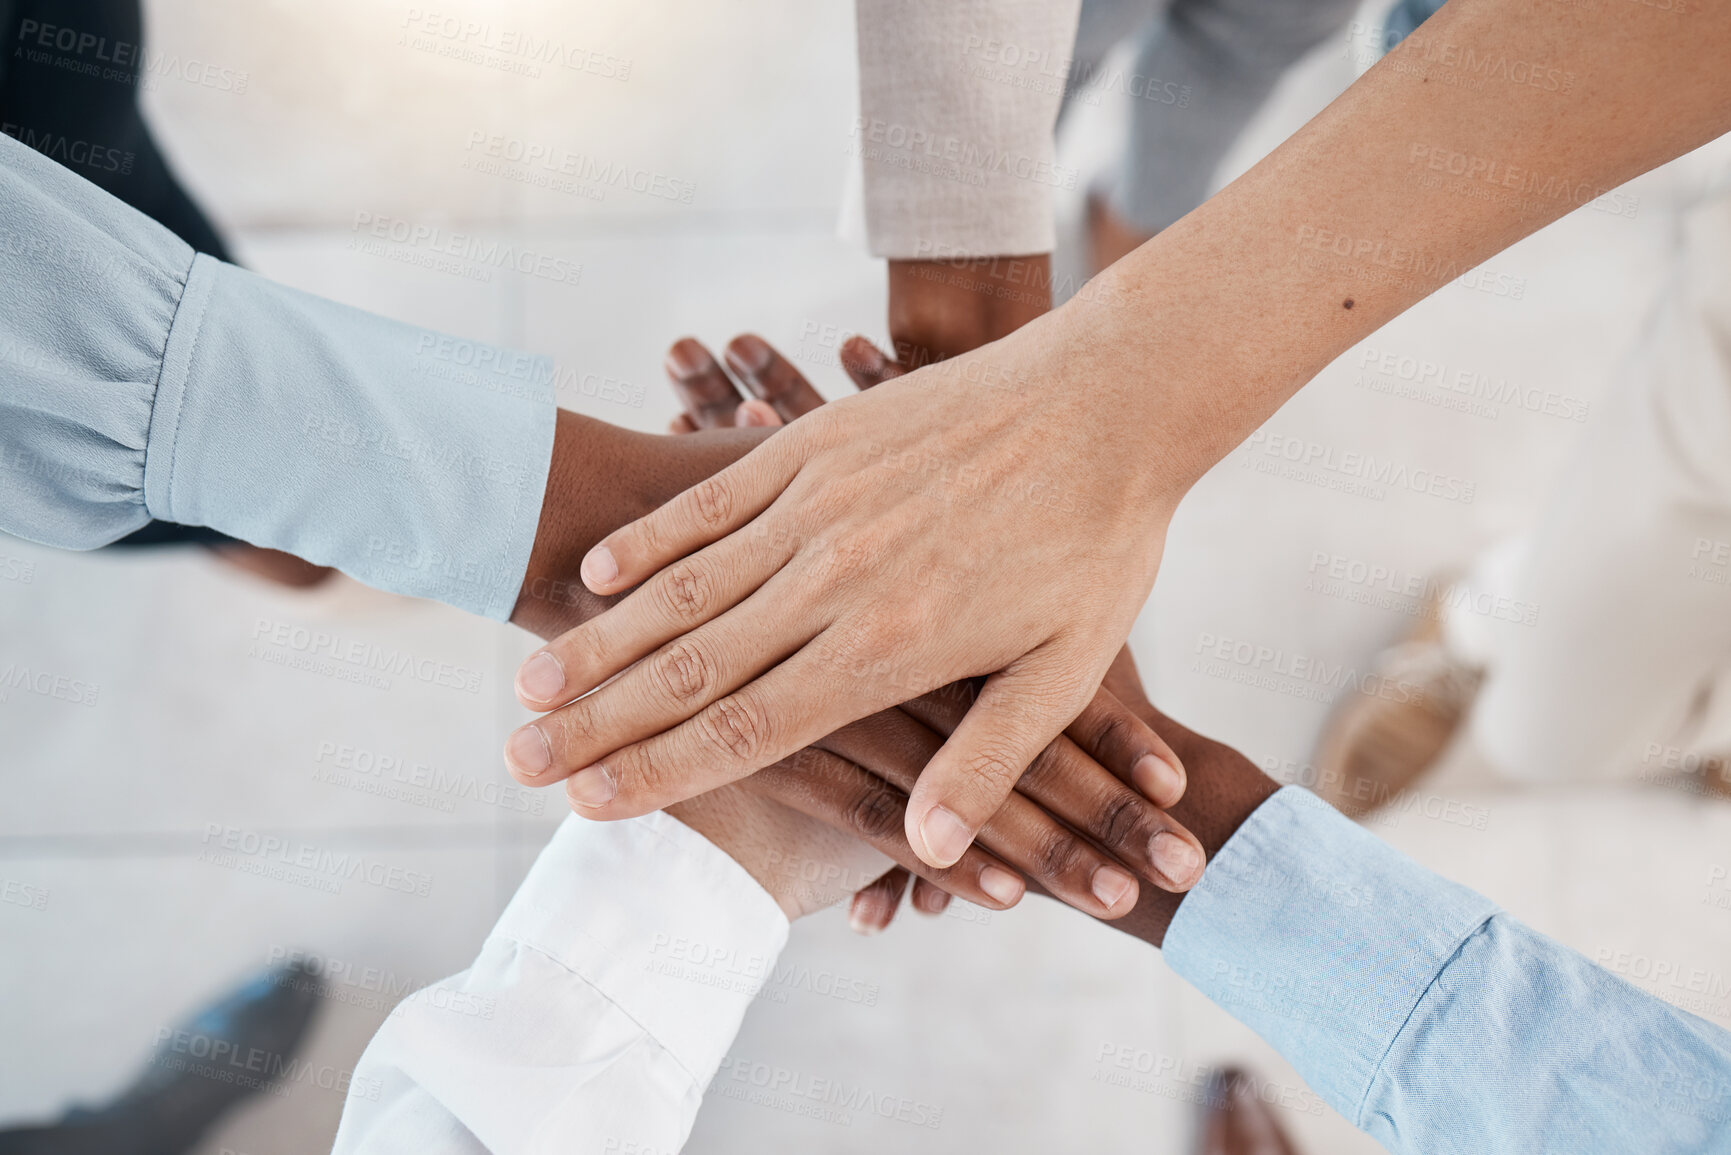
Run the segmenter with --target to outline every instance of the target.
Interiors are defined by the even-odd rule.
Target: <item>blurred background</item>
[[[509,688],[530,636],[444,607],[385,596],[342,579],[297,594],[217,564],[202,550],[71,555],[0,537],[0,670],[26,668],[85,683],[83,702],[0,688],[0,1123],[21,1124],[112,1095],[132,1079],[161,1031],[264,965],[306,957],[327,989],[305,1056],[315,1074],[249,1103],[203,1145],[208,1154],[303,1155],[328,1149],[342,1105],[338,1082],[399,996],[465,966],[565,808],[561,791],[528,794],[509,783],[498,750],[523,715]],[[848,389],[835,360],[839,333],[884,338],[884,268],[841,230],[857,98],[853,11],[847,3],[498,0],[442,5],[440,13],[583,46],[595,68],[519,70],[510,57],[416,31],[429,8],[365,0],[147,1],[150,52],[205,67],[148,71],[143,105],[173,165],[247,266],[292,285],[422,326],[553,355],[566,373],[560,404],[610,422],[659,432],[676,410],[659,368],[666,346],[686,334],[713,345],[751,329],[791,353],[830,397]],[[1158,588],[1131,641],[1156,702],[1187,724],[1240,747],[1278,778],[1301,781],[1331,702],[1299,682],[1246,684],[1207,654],[1220,638],[1360,668],[1411,619],[1316,578],[1334,559],[1421,575],[1449,569],[1531,518],[1598,407],[1659,286],[1674,223],[1666,206],[1696,178],[1689,158],[1628,186],[1634,212],[1583,209],[1445,289],[1332,366],[1271,420],[1267,431],[1470,481],[1471,502],[1391,488],[1376,498],[1257,471],[1257,450],[1238,450],[1205,478],[1175,519]],[[1210,1068],[1246,1062],[1307,1152],[1378,1150],[1317,1099],[1276,1055],[1167,971],[1154,950],[1035,899],[1003,915],[957,905],[936,920],[904,913],[884,936],[858,941],[838,908],[801,923],[731,1055],[923,1106],[927,1127],[867,1113],[823,1121],[712,1093],[687,1148],[694,1152],[1182,1151]],[[1650,784],[1515,789],[1498,783],[1463,743],[1415,806],[1368,820],[1378,835],[1591,957],[1627,955],[1629,979],[1731,1028],[1731,908],[1713,887],[1731,861],[1731,804]],[[1383,352],[1490,375],[1585,402],[1586,423],[1495,405],[1464,413],[1380,390],[1373,371]],[[1358,24],[1322,46],[1289,75],[1216,179],[1241,171],[1319,110],[1369,62]],[[296,668],[278,638],[301,629],[445,661],[477,675],[465,688]],[[232,831],[361,857],[410,889],[351,879],[320,888],[252,873],[219,850]],[[390,233],[469,232],[581,268],[560,282],[373,235],[380,220]],[[648,193],[579,179],[547,188],[529,165],[484,157],[495,135],[509,156],[539,145],[645,174]],[[1062,135],[1060,161],[1091,172],[1121,112],[1110,99],[1080,106]],[[1060,194],[1064,244],[1079,245],[1082,186]],[[1649,976],[1707,972],[1702,991]]]

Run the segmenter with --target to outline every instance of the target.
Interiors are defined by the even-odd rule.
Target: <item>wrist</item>
[[[1237,750],[1201,736],[1177,724],[1144,702],[1130,706],[1169,743],[1186,768],[1188,779],[1185,796],[1168,810],[1172,817],[1182,823],[1200,839],[1210,864],[1227,841],[1280,786]],[[1168,927],[1187,894],[1174,894],[1152,887],[1143,887],[1137,904],[1130,914],[1109,924],[1157,947],[1162,945]]]
[[[972,257],[959,256],[937,260],[889,260],[888,265],[888,328],[898,362],[908,369],[956,356],[1001,338],[1049,311],[1051,303],[1050,254]]]
[[[596,615],[624,595],[602,598],[587,591],[579,576],[579,564],[590,548],[611,532],[647,514],[687,488],[741,458],[771,430],[721,430],[675,437],[640,434],[560,409],[536,539],[510,621],[544,638],[551,638]]]

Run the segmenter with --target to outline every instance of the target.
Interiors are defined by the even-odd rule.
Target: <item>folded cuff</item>
[[[281,286],[203,255],[194,260],[167,342],[145,453],[145,506],[154,518],[214,528],[237,538],[340,569],[362,582],[392,592],[437,600],[502,621],[510,616],[534,542],[551,454],[554,425],[550,364],[542,358],[428,332]]]
[[[693,1075],[697,1088],[707,1086],[734,1040],[747,1009],[770,976],[788,937],[789,923],[775,900],[731,857],[679,821],[659,812],[637,819],[606,824],[568,817],[495,927],[492,938],[513,940],[548,956],[581,977],[642,1026]]]
[[[1177,910],[1162,950],[1173,969],[1281,1052],[1333,1107],[1355,1123],[1383,1058],[1426,991],[1466,939],[1498,911],[1494,903],[1415,864],[1301,788],[1288,786],[1269,798],[1224,846]]]

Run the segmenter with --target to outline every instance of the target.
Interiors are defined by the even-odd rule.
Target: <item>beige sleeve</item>
[[[910,259],[1050,252],[1054,245],[1053,189],[1075,186],[1077,172],[1055,165],[1053,132],[1074,45],[1080,0],[856,0],[861,90],[860,111],[851,143],[861,162],[870,251],[878,257]]]

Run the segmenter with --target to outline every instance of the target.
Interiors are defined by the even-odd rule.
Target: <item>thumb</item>
[[[1087,684],[1070,667],[1074,662],[1053,650],[1041,648],[987,679],[974,704],[922,772],[908,798],[906,836],[916,854],[929,865],[943,867],[958,861],[980,829],[1005,801],[1029,765],[1064,730],[1088,702],[1085,694],[1054,696],[1053,686]]]

